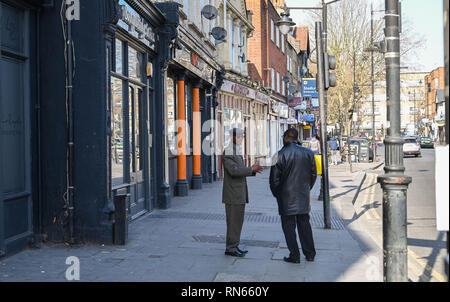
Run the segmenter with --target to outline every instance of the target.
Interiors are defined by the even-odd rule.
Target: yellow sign
[[[311,126],[303,126],[303,129],[307,130],[311,129]]]
[[[322,175],[322,156],[320,155],[315,155],[315,159],[317,171],[317,175]]]

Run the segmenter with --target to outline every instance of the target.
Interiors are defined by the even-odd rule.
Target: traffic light
[[[337,78],[335,73],[334,72],[330,72],[330,70],[335,70],[336,68],[336,57],[332,55],[328,55],[327,53],[324,53],[324,71],[325,89],[327,89],[331,87],[336,87],[337,85]]]

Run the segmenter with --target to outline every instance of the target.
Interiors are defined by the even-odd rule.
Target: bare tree
[[[365,52],[366,48],[371,47],[371,9],[369,1],[353,0],[343,0],[328,7],[328,52],[336,56],[337,65],[336,74],[338,82],[338,86],[329,90],[328,95],[328,121],[329,125],[340,124],[345,133],[349,133],[350,123],[345,123],[351,116],[351,112],[357,112],[361,101],[371,96],[371,53]],[[411,27],[410,22],[403,17],[403,30],[401,36],[401,52],[403,64],[415,59],[418,48],[423,47],[425,39],[417,35]],[[374,52],[374,81],[385,80],[385,63],[383,54]],[[373,33],[375,42],[383,40],[384,36],[384,20],[381,14],[375,14]],[[314,32],[315,21],[321,21],[321,11],[311,11],[309,24],[310,32]],[[356,79],[356,84],[359,88],[359,93],[354,97],[354,75]],[[358,115],[358,123],[364,122],[364,115]],[[312,45],[315,45],[315,37],[311,35]],[[375,11],[383,9],[383,7],[374,7]],[[315,58],[315,52],[310,57]],[[311,69],[316,70],[315,66]]]

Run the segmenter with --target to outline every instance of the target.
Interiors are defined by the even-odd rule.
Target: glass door
[[[129,130],[130,150],[129,154],[130,172],[130,206],[131,220],[147,212],[145,199],[146,195],[144,181],[144,164],[145,148],[143,148],[143,133],[142,129],[143,123],[143,101],[143,90],[139,87],[135,85],[130,85],[129,90]]]

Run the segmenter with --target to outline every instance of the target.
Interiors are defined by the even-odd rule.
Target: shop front
[[[184,33],[185,27],[180,27],[179,44],[169,65],[166,77],[167,93],[167,116],[168,160],[167,173],[171,196],[186,196],[191,189],[202,189],[202,183],[208,183],[214,180],[216,166],[213,147],[213,140],[215,131],[214,126],[210,121],[214,119],[217,95],[216,81],[221,69],[214,59],[212,45],[202,45],[195,39]]]
[[[169,48],[176,22],[168,24],[170,12],[163,13],[153,3],[132,0],[84,2],[81,11],[82,21],[60,18],[60,12],[64,9],[65,1],[53,1],[41,6],[43,1],[12,1],[0,0],[0,17],[1,22],[0,41],[1,48],[0,71],[0,189],[0,255],[23,249],[31,243],[38,247],[43,237],[50,242],[87,243],[115,243],[116,195],[128,196],[128,215],[120,218],[132,220],[150,211],[156,206],[158,198],[155,182],[155,172],[159,167],[155,162],[155,155],[165,150],[158,142],[165,133],[157,126],[162,115],[158,104],[163,103],[161,67],[168,60]],[[168,11],[178,8],[178,3],[167,4]]]
[[[271,160],[275,154],[279,151],[279,137],[280,129],[279,118],[280,104],[278,101],[271,99],[270,104],[270,109],[268,117],[268,135],[269,139],[268,142],[268,146],[269,154],[268,163],[271,163]]]
[[[253,108],[253,113],[254,125],[251,129],[251,137],[254,138],[251,142],[251,147],[254,155],[252,158],[252,162],[256,160],[263,164],[269,154],[268,143],[269,140],[267,119],[269,115],[269,109],[271,98],[266,94],[257,91],[255,97],[255,101],[252,106]]]
[[[280,102],[279,109],[279,146],[280,150],[284,145],[283,138],[284,133],[289,129],[288,118],[289,120],[289,109],[288,105],[281,103]]]
[[[129,194],[129,216],[131,220],[135,219],[152,210],[155,204],[155,197],[152,190],[152,168],[151,161],[153,149],[151,143],[153,116],[154,96],[153,67],[157,54],[155,50],[156,39],[154,26],[142,16],[126,2],[121,1],[121,17],[117,24],[117,29],[112,46],[111,91],[111,180],[112,198],[118,194]]]
[[[265,126],[267,110],[267,100],[262,94],[251,88],[226,80],[225,79],[219,92],[217,112],[217,150],[219,150],[217,157],[219,177],[223,178],[222,156],[222,152],[231,142],[231,129],[238,128],[245,130],[245,138],[242,147],[242,152],[245,164],[250,165],[257,159],[265,156],[265,151],[263,147],[265,144]]]

